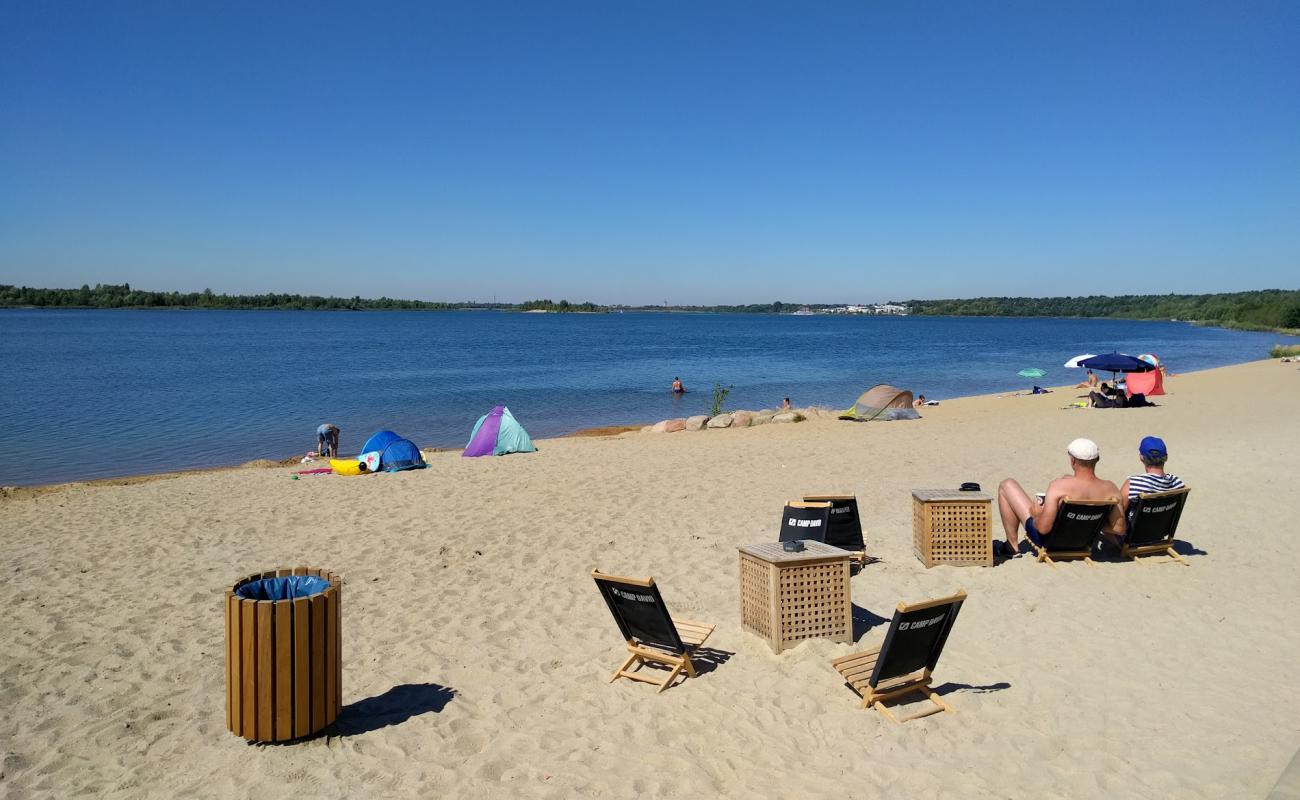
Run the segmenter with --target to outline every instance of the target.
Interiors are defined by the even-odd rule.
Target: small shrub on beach
[[[716,416],[722,413],[724,404],[733,386],[731,385],[724,387],[719,383],[715,383],[713,389],[713,396],[710,416]]]
[[[1270,351],[1271,358],[1295,357],[1300,356],[1300,345],[1287,345],[1275,344]]]

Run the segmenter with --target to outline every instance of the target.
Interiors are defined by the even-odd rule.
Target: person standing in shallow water
[[[675,377],[673,380],[671,390],[674,394],[680,394],[686,391],[680,377]]]
[[[327,455],[332,458],[337,456],[340,430],[335,424],[326,422],[317,428],[318,442],[317,455]]]

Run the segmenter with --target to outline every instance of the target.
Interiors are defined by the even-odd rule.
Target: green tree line
[[[1135,319],[1173,319],[1242,329],[1300,329],[1300,290],[1262,290],[1239,293],[1096,296],[1035,298],[1023,297],[986,297],[966,299],[912,300],[904,303],[914,315],[1052,317],[1105,317]]]
[[[591,303],[570,304],[566,299],[557,303],[546,299],[523,304],[463,302],[437,302],[380,298],[347,298],[275,293],[252,295],[217,294],[208,289],[201,292],[159,292],[134,289],[128,284],[97,284],[93,288],[85,284],[79,289],[51,289],[0,285],[0,307],[77,308],[119,309],[124,308],[181,308],[255,310],[452,310],[475,309],[502,310],[525,310],[532,308],[560,311],[595,311],[599,308]]]

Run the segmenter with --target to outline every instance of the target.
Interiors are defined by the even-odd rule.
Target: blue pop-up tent
[[[379,454],[378,461],[370,465],[372,471],[398,471],[425,467],[426,464],[418,447],[411,441],[390,430],[382,430],[369,437],[363,446],[359,459],[370,463],[366,456],[372,453]]]
[[[417,446],[409,440],[398,438],[390,443],[383,449],[380,460],[380,469],[388,472],[422,468],[426,466],[422,454]]]
[[[389,444],[403,438],[391,430],[381,430],[371,435],[362,447],[359,453],[382,452]]]

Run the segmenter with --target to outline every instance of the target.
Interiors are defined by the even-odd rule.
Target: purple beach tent
[[[473,429],[470,440],[462,455],[464,457],[473,457],[521,452],[532,452],[536,450],[528,434],[513,416],[507,407],[498,404],[491,412],[479,418]]]

